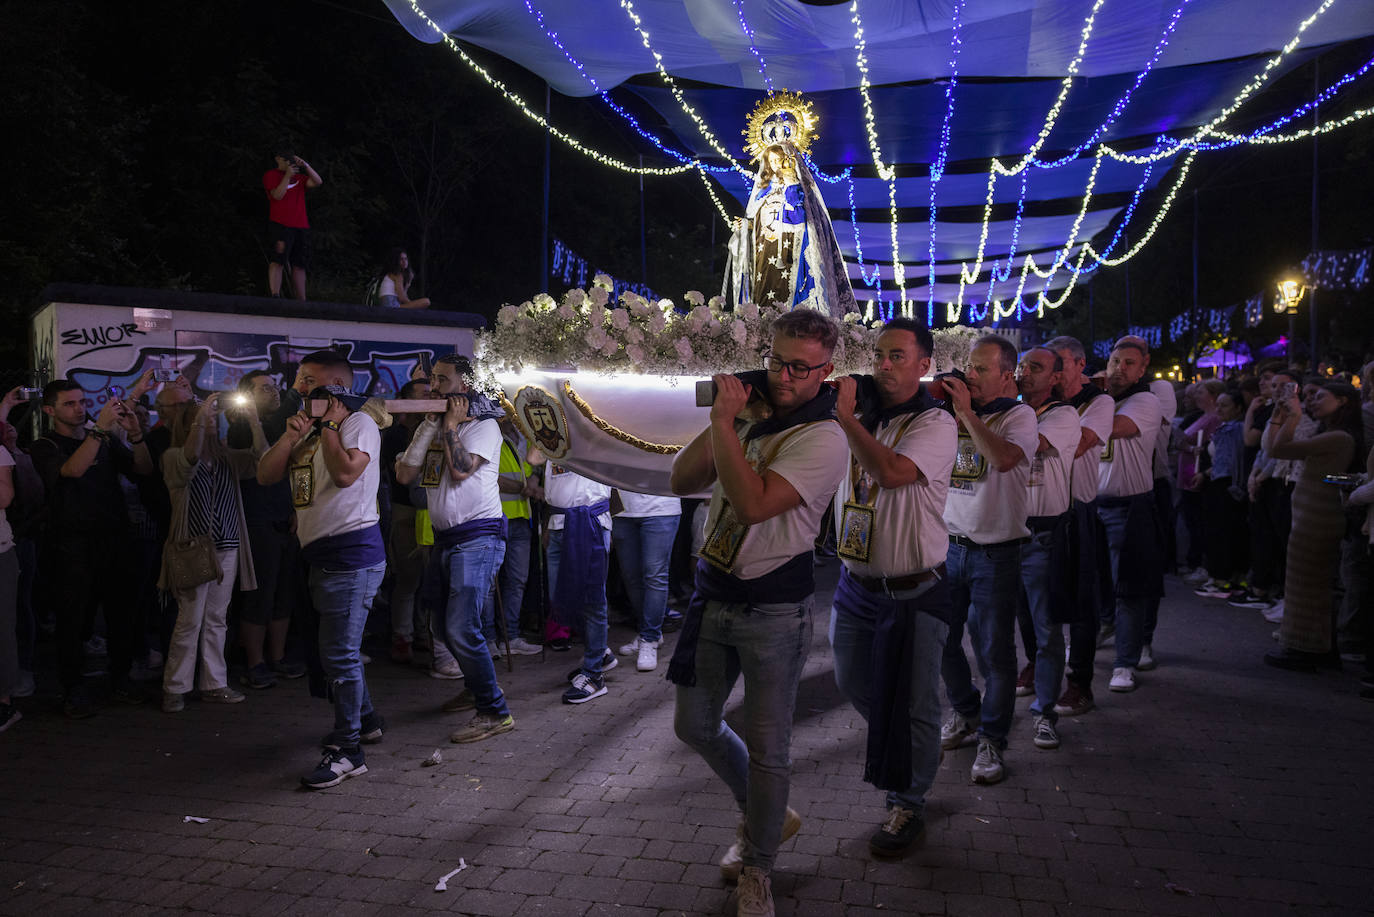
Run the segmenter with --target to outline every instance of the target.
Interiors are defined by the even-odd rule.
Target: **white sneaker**
[[[965,718],[955,710],[951,710],[943,722],[941,728],[941,747],[945,750],[953,750],[963,744],[969,737],[974,735],[977,730],[979,723]]]
[[[512,655],[536,655],[542,652],[542,647],[534,644],[530,643],[522,637],[518,636],[510,641],[509,650]]]
[[[1150,671],[1156,668],[1157,663],[1152,654],[1152,646],[1147,644],[1142,647],[1140,657],[1135,669],[1142,671]]]
[[[1129,692],[1135,690],[1136,686],[1134,674],[1130,668],[1124,667],[1115,667],[1109,685],[1110,690],[1114,692]]]
[[[658,661],[658,642],[640,641],[636,667],[639,672],[650,672],[656,669]]]
[[[737,825],[736,840],[719,862],[723,880],[728,883],[738,882],[741,875],[745,825],[743,820]],[[794,836],[800,829],[802,822],[800,815],[789,806],[785,811],[780,842],[784,842]]]
[[[436,660],[430,670],[430,677],[443,680],[455,680],[464,678],[462,671],[457,662],[451,659],[445,660]]]
[[[1281,597],[1274,605],[1267,609],[1262,611],[1263,617],[1270,623],[1281,623],[1284,613],[1284,601]]]
[[[625,656],[634,656],[638,654],[640,647],[640,638],[637,636],[634,640],[622,646],[618,650],[618,655]]]
[[[736,917],[774,917],[775,913],[769,876],[765,871],[757,867],[744,867],[738,880]]]

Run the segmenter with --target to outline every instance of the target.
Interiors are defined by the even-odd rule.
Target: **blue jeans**
[[[1147,626],[1154,627],[1150,622],[1152,607],[1157,618],[1158,600],[1139,597],[1109,597],[1103,602],[1104,608],[1114,607],[1116,656],[1114,666],[1132,668],[1139,663],[1144,632]],[[1118,583],[1122,548],[1125,538],[1129,506],[1104,506],[1099,504],[1098,513],[1106,529],[1113,584]]]
[[[1014,711],[1016,671],[1014,636],[1017,600],[1020,589],[1020,544],[1005,544],[971,549],[951,541],[946,562],[954,611],[943,655],[942,673],[950,705],[966,719],[980,721],[979,736],[1005,748]],[[966,622],[985,690],[982,696],[972,682],[972,673],[961,643]]]
[[[1028,611],[1034,632],[1034,647],[1026,647],[1027,655],[1034,651],[1035,679],[1035,695],[1030,707],[1031,712],[1056,722],[1058,717],[1054,710],[1065,668],[1065,650],[1063,625],[1051,621],[1050,594],[1050,558],[1052,535],[1048,532],[1036,532],[1021,550],[1022,589],[1019,596],[1022,606]]]
[[[362,637],[369,612],[386,570],[386,563],[382,563],[354,570],[335,570],[314,566],[309,567],[309,586],[312,601],[319,619],[318,639],[321,665],[330,682],[335,708],[333,739],[342,747],[353,748],[359,746],[361,718],[374,712],[360,657]]]
[[[790,787],[790,745],[797,688],[812,640],[812,596],[799,603],[754,604],[706,602],[695,660],[696,684],[691,687],[677,686],[674,724],[677,737],[698,753],[729,788],[744,815],[745,829],[742,865],[771,870],[780,840]],[[723,720],[724,706],[741,674],[744,679],[744,694],[739,710],[744,729],[743,741]]]
[[[435,548],[446,552],[440,561],[446,565],[449,578],[448,590],[439,636],[463,672],[467,689],[472,692],[478,713],[506,716],[509,710],[497,681],[493,661],[482,631],[482,610],[504,556],[505,541],[497,535],[486,535],[471,539],[447,549]]]
[[[623,581],[634,609],[640,618],[639,638],[645,642],[658,643],[662,637],[662,623],[667,605],[670,558],[680,519],[679,515],[665,516],[630,517],[618,516],[613,521],[613,538]]]
[[[940,763],[940,665],[950,627],[927,609],[947,613],[950,593],[944,580],[890,598],[853,586],[836,590],[828,637],[834,653],[835,681],[842,694],[867,721],[871,704],[873,643],[877,610],[896,601],[911,602],[917,606],[906,610],[913,616],[910,655],[912,666],[909,701],[912,759],[911,785],[904,791],[887,793],[888,808],[899,806],[921,815]]]
[[[582,670],[587,676],[600,676],[602,669],[602,661],[607,648],[608,632],[608,612],[604,581],[597,592],[596,601],[583,606],[581,610],[584,629],[585,649]],[[558,574],[561,555],[563,530],[552,530],[550,534],[547,556],[547,575],[551,590],[558,581]],[[611,541],[611,532],[603,530],[605,550],[609,553]]]
[[[505,553],[498,577],[486,599],[482,614],[482,629],[487,642],[495,642],[500,635],[496,627],[497,597],[498,589],[505,620],[505,635],[508,640],[521,636],[520,620],[523,598],[529,573],[532,539],[532,530],[529,518],[508,519],[508,532],[505,548]]]

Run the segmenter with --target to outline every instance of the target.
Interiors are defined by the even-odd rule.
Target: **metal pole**
[[[1088,287],[1088,344],[1087,349],[1090,356],[1095,342],[1095,316],[1094,311],[1095,285],[1089,282]]]
[[[644,185],[643,171],[639,175],[641,248],[641,283],[647,287],[647,257]],[[639,154],[639,163],[641,170],[643,169],[643,155]]]
[[[1198,326],[1199,304],[1199,212],[1198,193],[1196,188],[1193,193],[1194,206],[1193,211],[1192,266],[1193,270],[1191,323],[1192,331],[1188,364],[1191,377],[1194,373],[1195,365],[1198,358]]]
[[[536,289],[547,290],[549,282],[549,215],[551,178],[550,174],[551,138],[546,129],[544,140],[543,193],[540,264],[541,276]],[[545,121],[549,123],[551,100],[550,85],[546,82],[545,93]]]
[[[1312,165],[1311,216],[1311,251],[1315,254],[1319,249],[1319,148],[1316,128],[1319,122],[1317,107],[1315,100],[1320,93],[1319,74],[1319,57],[1314,62],[1314,85]],[[1319,342],[1318,301],[1317,290],[1314,284],[1309,293],[1310,351],[1310,368],[1312,372],[1317,372],[1319,356]]]
[[[1129,260],[1124,266],[1125,300],[1125,322],[1128,331],[1131,324],[1131,305],[1130,282],[1130,273]],[[1129,232],[1124,230],[1123,235],[1124,246],[1126,251],[1130,251],[1130,245]]]

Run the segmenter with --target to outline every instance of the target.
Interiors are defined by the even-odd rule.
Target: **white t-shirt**
[[[794,557],[812,549],[825,511],[848,467],[849,451],[846,437],[836,421],[821,421],[755,438],[745,446],[746,455],[752,463],[768,456],[778,438],[788,437],[766,468],[788,481],[801,497],[801,504],[788,511],[747,528],[731,573],[742,579],[756,579],[776,569]],[[718,480],[713,488],[706,530],[708,542],[716,530],[725,501],[723,488]]]
[[[1008,410],[980,418],[991,432],[1020,448],[1024,457],[1008,472],[997,471],[977,450],[976,445],[967,433],[960,432],[944,516],[949,533],[963,536],[985,546],[1028,536],[1030,531],[1026,526],[1030,461],[1038,446],[1038,433],[1035,412],[1029,405],[1018,404]]]
[[[457,426],[457,431],[461,448],[483,460],[475,472],[463,481],[454,481],[449,473],[446,458],[441,467],[438,485],[428,493],[428,508],[436,531],[444,530],[469,521],[502,517],[498,480],[502,436],[496,419],[472,420]],[[435,434],[441,444],[445,432],[441,429]]]
[[[880,489],[876,498],[870,562],[866,564],[847,558],[841,559],[846,568],[860,576],[896,577],[928,570],[944,562],[948,548],[948,537],[943,518],[957,438],[957,425],[952,416],[944,410],[930,409],[921,413],[894,443],[898,431],[909,415],[900,415],[876,431],[875,437],[879,442],[912,461],[925,479],[896,489]],[[843,504],[852,497],[852,473],[845,473],[835,497],[834,514],[837,536],[842,539],[844,534],[839,528],[843,515]]]
[[[611,488],[551,462],[546,467],[544,490],[546,503],[553,507],[566,508],[591,505],[603,500],[609,500]],[[554,514],[547,525],[551,532],[563,529],[565,521],[564,514]],[[606,530],[610,530],[612,526],[611,514],[607,511],[597,516],[598,523]]]
[[[1090,502],[1098,496],[1100,458],[1102,447],[1098,445],[1089,448],[1073,461],[1071,473],[1071,494],[1073,501]],[[1115,410],[1115,403],[1111,396],[1104,393],[1093,398],[1079,409],[1080,430],[1091,430],[1097,437],[1100,444],[1105,444],[1110,438]]]
[[[297,508],[297,534],[303,547],[321,538],[357,531],[378,523],[380,518],[377,502],[380,473],[380,431],[375,421],[365,412],[353,412],[340,425],[339,435],[344,449],[358,449],[371,458],[360,476],[349,487],[339,488],[334,484],[325,466],[323,446],[319,436],[311,437],[315,441],[299,448],[293,453],[292,466],[302,457],[302,449],[313,452],[310,462],[313,473],[314,497],[309,505]]]
[[[378,296],[397,296],[395,282],[390,274],[384,274],[378,286]]]
[[[1162,379],[1156,379],[1149,384],[1150,390],[1159,399],[1161,407],[1161,431],[1156,439],[1152,457],[1152,473],[1154,478],[1169,477],[1168,449],[1171,437],[1171,425],[1177,413],[1177,399],[1172,383]]]
[[[1108,440],[1101,451],[1099,469],[1099,495],[1105,497],[1122,497],[1151,492],[1153,488],[1153,450],[1160,431],[1161,408],[1159,398],[1150,392],[1138,392],[1116,404],[1115,414],[1129,417],[1138,428],[1138,435]]]
[[[6,511],[0,508],[0,555],[12,549],[15,545],[12,528],[7,519]],[[0,468],[7,467],[14,469],[15,461],[5,446],[0,446]],[[14,484],[14,471],[10,470],[11,480]]]
[[[1048,441],[1049,449],[1037,451],[1032,458],[1028,478],[1028,516],[1057,516],[1067,511],[1070,504],[1069,476],[1074,452],[1077,447],[1081,433],[1077,412],[1071,405],[1061,404],[1038,414],[1037,433]]]
[[[618,517],[631,518],[638,518],[658,516],[672,516],[681,514],[681,498],[637,493],[620,488],[618,490],[623,509]]]

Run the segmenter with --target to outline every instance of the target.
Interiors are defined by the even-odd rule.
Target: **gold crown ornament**
[[[770,95],[759,102],[750,115],[743,134],[747,141],[745,150],[755,160],[759,159],[766,148],[775,144],[789,143],[802,155],[806,155],[812,142],[817,136],[818,119],[814,112],[812,103],[802,98],[801,94],[784,90]]]

